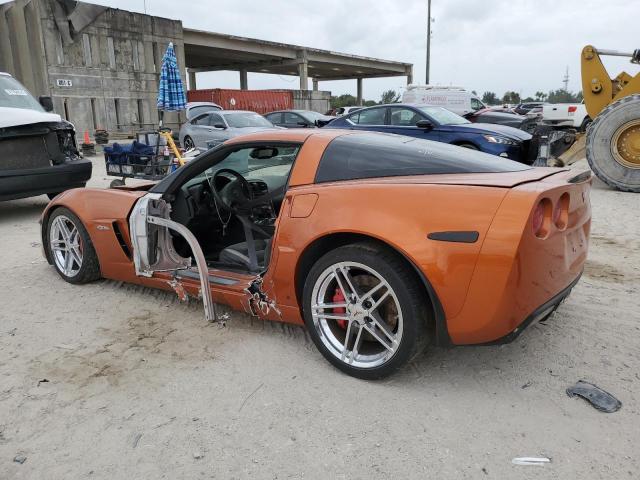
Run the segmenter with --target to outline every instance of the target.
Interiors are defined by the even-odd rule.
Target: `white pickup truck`
[[[559,127],[575,128],[581,131],[585,131],[592,119],[588,115],[584,103],[560,103],[558,104],[547,104],[543,105],[542,116],[542,123]]]

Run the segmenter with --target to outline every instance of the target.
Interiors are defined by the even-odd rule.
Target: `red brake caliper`
[[[332,300],[335,303],[344,303],[346,300],[340,288],[336,287]],[[342,314],[346,313],[346,307],[333,307],[333,314]],[[341,328],[346,329],[347,325],[347,320],[336,320],[338,324]]]

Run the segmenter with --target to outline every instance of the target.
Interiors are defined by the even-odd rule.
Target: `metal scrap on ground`
[[[615,412],[621,408],[622,403],[612,395],[593,384],[580,380],[573,386],[566,390],[568,396],[571,397],[579,396],[591,403],[594,408],[607,413],[611,413]]]

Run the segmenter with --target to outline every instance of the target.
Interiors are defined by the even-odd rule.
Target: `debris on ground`
[[[45,378],[40,380],[39,380],[37,384],[37,386],[40,386],[41,383],[49,383],[49,380]]]
[[[20,464],[24,464],[26,462],[27,458],[25,455],[19,454],[14,457],[13,461]]]
[[[193,453],[193,458],[196,459],[200,459],[204,458],[204,453],[200,451],[197,451]]]
[[[579,396],[591,403],[593,407],[600,411],[607,413],[612,413],[617,411],[621,408],[622,403],[612,395],[593,384],[580,380],[574,386],[570,387],[566,390],[567,395],[572,398],[576,396]]]
[[[550,463],[552,461],[546,457],[516,457],[511,460],[514,465],[542,465]]]
[[[528,381],[520,387],[523,389],[525,389],[531,386],[532,384],[532,382],[530,381]]]
[[[140,440],[143,434],[139,433],[134,437],[133,445],[133,449],[135,449],[137,447]]]

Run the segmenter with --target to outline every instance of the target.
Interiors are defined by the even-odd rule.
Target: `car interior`
[[[269,261],[276,220],[282,205],[291,169],[301,145],[275,145],[243,148],[233,151],[212,166],[186,180],[175,193],[172,205],[171,218],[187,227],[196,237],[204,253],[209,267],[243,273],[258,273],[266,269]],[[175,234],[173,241],[176,252],[184,257],[192,256],[191,250],[184,238]]]

